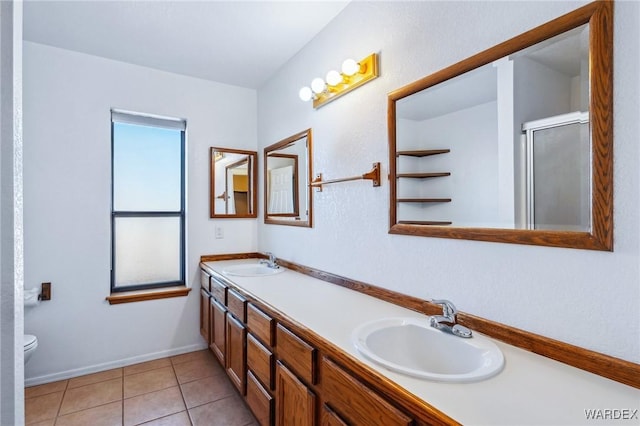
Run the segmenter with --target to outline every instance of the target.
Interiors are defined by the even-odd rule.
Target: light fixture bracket
[[[359,61],[361,71],[351,76],[342,83],[335,86],[331,86],[331,89],[316,95],[313,101],[313,107],[316,109],[359,87],[379,76],[378,56],[376,52]]]

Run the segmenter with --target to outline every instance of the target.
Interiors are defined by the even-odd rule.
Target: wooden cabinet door
[[[315,395],[289,370],[285,367],[282,363],[278,362],[276,368],[276,426],[313,426],[315,417]]]
[[[212,297],[210,300],[210,333],[211,339],[210,344],[210,348],[223,367],[226,367],[225,360],[226,328],[226,313],[227,311],[225,307]]]
[[[246,394],[246,329],[244,325],[229,313],[227,313],[226,342],[226,370],[228,375],[233,383],[243,396]]]
[[[207,343],[208,345],[210,342],[210,313],[209,294],[205,291],[201,289],[200,302],[200,333]]]
[[[320,426],[348,426],[337,414],[326,405],[324,405],[321,414]]]

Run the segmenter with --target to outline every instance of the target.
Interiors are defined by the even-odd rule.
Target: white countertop
[[[362,323],[381,318],[401,316],[427,318],[421,314],[361,293],[289,270],[270,276],[253,277],[227,276],[222,271],[226,266],[242,263],[257,263],[256,259],[206,262],[206,266],[220,273],[267,305],[285,314],[364,363],[381,374],[460,423],[468,425],[556,425],[614,424],[640,425],[640,390],[492,339],[504,353],[505,367],[501,373],[481,382],[457,384],[432,382],[393,372],[364,358],[351,343],[351,331]],[[588,420],[585,410],[628,410],[627,416],[638,410],[632,419],[610,419]],[[622,411],[613,414],[622,415]]]

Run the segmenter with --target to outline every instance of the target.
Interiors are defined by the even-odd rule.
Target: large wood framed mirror
[[[312,195],[310,185],[312,177],[312,134],[310,128],[269,146],[264,149],[264,175],[265,189],[264,222],[268,224],[275,224],[306,227],[312,227]]]
[[[257,218],[257,152],[225,148],[211,147],[210,152],[210,218]]]
[[[399,234],[613,251],[613,112],[612,108],[613,42],[613,3],[608,1],[596,1],[393,92],[388,96],[388,120],[390,159],[390,233]]]

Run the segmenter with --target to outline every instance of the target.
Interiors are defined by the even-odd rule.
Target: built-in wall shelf
[[[424,180],[430,180],[436,178],[442,178],[451,176],[451,172],[433,172],[428,170],[449,163],[445,161],[437,161],[433,163],[434,159],[423,159],[423,157],[429,157],[437,155],[450,153],[450,149],[407,149],[395,151],[397,173],[390,174],[390,178],[396,185],[396,190],[392,195],[393,210],[399,209],[399,217],[394,214],[396,224],[434,226],[452,225],[450,221],[432,220],[429,216],[434,215],[447,217],[444,207],[424,208],[428,205],[435,205],[452,202],[452,198],[430,197],[428,195],[439,193],[447,196],[447,182],[438,180],[432,183],[422,182]],[[397,191],[406,194],[404,197],[397,197]],[[401,203],[406,207],[400,208]],[[430,189],[427,191],[427,184]]]
[[[449,176],[452,174],[449,172],[437,172],[435,173],[405,173],[399,174],[395,177],[400,178],[416,178],[420,179],[425,178],[429,178],[442,177]]]
[[[402,199],[397,199],[397,202],[404,203],[438,203],[451,202],[451,198],[404,198]]]
[[[406,156],[421,157],[449,153],[451,149],[432,149],[428,150],[415,150],[397,151],[395,156]]]
[[[399,224],[417,225],[434,226],[439,226],[450,225],[453,223],[450,221],[416,221],[406,220],[402,220],[397,222]]]

